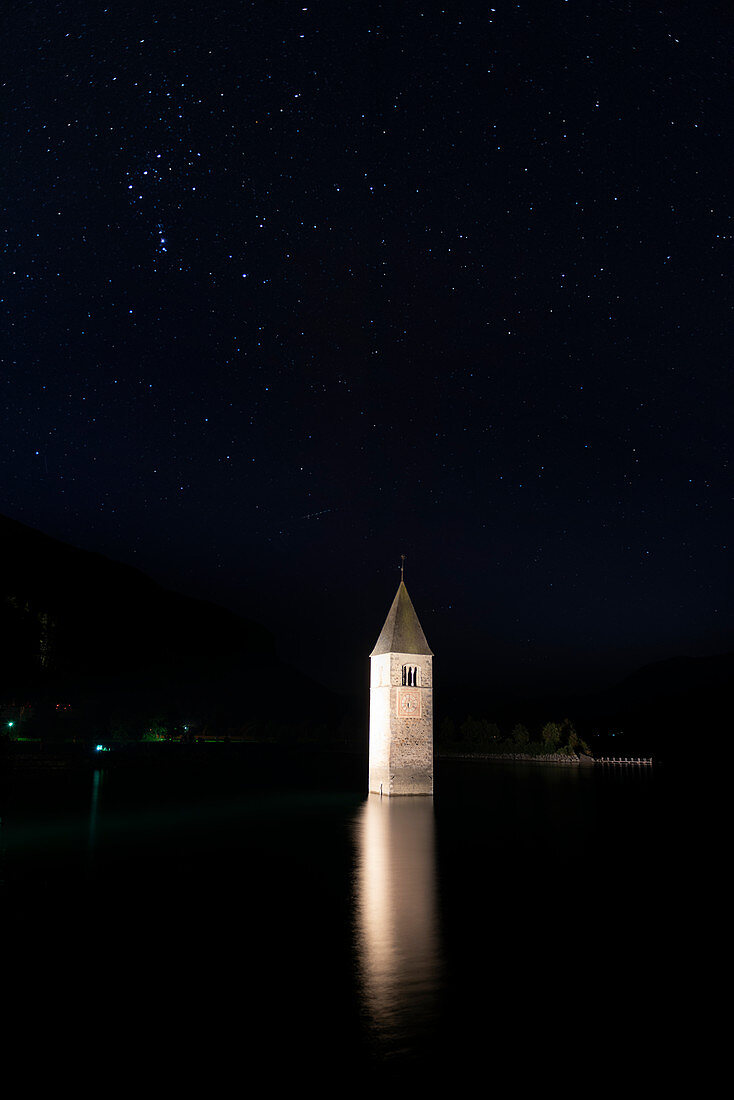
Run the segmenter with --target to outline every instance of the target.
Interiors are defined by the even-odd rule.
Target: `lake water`
[[[662,1029],[680,1005],[679,974],[671,967],[666,935],[686,884],[691,854],[681,840],[666,774],[656,769],[571,768],[439,760],[434,798],[382,800],[362,793],[365,763],[357,758],[307,752],[288,754],[264,748],[212,746],[86,767],[12,768],[3,780],[0,879],[6,962],[3,998],[10,1022],[6,1037],[31,1078],[73,1074],[75,1081],[131,1086],[224,1089],[234,1075],[237,1088],[310,1082],[335,1092],[338,1081],[385,1082],[393,1076],[469,1075],[476,1069],[519,1090],[558,1078],[569,1088],[602,1058],[611,1079],[632,1055],[654,1061]]]

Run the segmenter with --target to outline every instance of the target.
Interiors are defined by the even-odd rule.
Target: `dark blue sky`
[[[730,412],[732,15],[724,4],[642,4],[560,0],[483,4],[255,3],[14,4],[4,23],[2,370],[4,426],[0,443],[0,510],[56,537],[136,565],[168,585],[227,605],[267,624],[300,667],[339,684],[358,680],[397,587],[400,552],[408,555],[406,581],[436,656],[449,675],[584,684],[672,654],[717,652],[732,647]]]

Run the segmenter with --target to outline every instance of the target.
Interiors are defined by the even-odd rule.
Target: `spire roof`
[[[392,652],[432,655],[423,631],[404,583],[402,579],[377,642],[371,656]]]

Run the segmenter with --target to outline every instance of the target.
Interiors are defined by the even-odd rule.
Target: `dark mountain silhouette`
[[[169,591],[136,569],[66,544],[0,515],[0,703],[31,703],[44,723],[64,721],[68,725],[94,727],[101,735],[115,725],[124,728],[155,720],[172,726],[188,724],[238,730],[286,722],[316,725],[335,722],[344,706],[336,696],[283,663],[278,656],[274,637],[266,628],[217,606]]]
[[[612,688],[598,693],[579,703],[579,709],[585,720],[617,732],[622,746],[625,742],[639,751],[670,759],[702,752],[718,754],[726,748],[731,718],[731,695],[734,682],[734,652],[700,657],[679,656],[645,666]]]
[[[536,735],[544,723],[569,718],[598,755],[652,755],[661,760],[673,761],[698,752],[718,752],[726,749],[731,717],[731,696],[734,683],[734,652],[702,657],[679,656],[645,666],[609,688],[581,695],[545,694],[524,696],[520,690],[506,691],[501,684],[449,686],[438,694],[439,729],[442,716],[449,717],[457,725],[469,714],[497,722],[503,733],[508,734],[515,722],[524,722]]]
[[[279,660],[274,636],[264,627],[214,605],[171,592],[137,570],[61,542],[0,515],[0,705],[31,703],[37,729],[45,733],[52,728],[98,735],[119,731],[133,735],[151,721],[179,729],[185,724],[196,730],[285,737],[314,736],[363,748],[366,743],[367,691],[352,699],[337,696]],[[613,687],[582,696],[538,695],[504,691],[501,684],[436,684],[437,726],[447,716],[458,724],[470,714],[497,722],[505,733],[518,721],[538,730],[546,721],[570,718],[596,752],[648,754],[670,759],[698,750],[720,751],[730,724],[734,653],[705,657],[677,657],[646,666]]]
[[[713,699],[732,687],[734,668],[734,652],[702,657],[680,656],[657,662],[646,666],[627,677],[609,692],[601,693],[600,698],[608,698],[610,705],[617,707],[643,707],[650,704],[659,705],[661,701],[668,700],[677,706],[690,702],[694,705],[703,705],[707,699]]]

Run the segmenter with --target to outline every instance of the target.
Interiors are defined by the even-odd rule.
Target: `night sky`
[[[732,72],[734,25],[728,5],[585,0],[426,4],[239,2],[59,3],[17,0],[3,16],[2,231],[0,511],[57,538],[136,566],[169,587],[223,604],[272,628],[285,658],[334,687],[359,683],[399,581],[400,553],[407,554],[406,582],[436,658],[437,677],[582,687],[623,675],[649,660],[732,649],[730,419]]]

